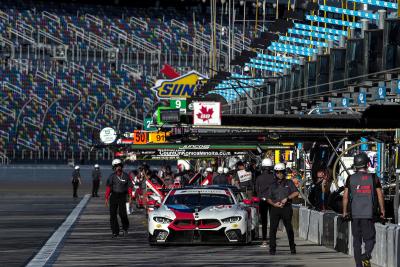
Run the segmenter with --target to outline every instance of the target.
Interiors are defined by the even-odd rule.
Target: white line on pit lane
[[[88,202],[90,198],[90,194],[86,194],[83,198],[70,214],[59,228],[53,234],[46,243],[30,262],[25,266],[30,267],[39,267],[45,266],[56,251],[68,232],[75,222]]]

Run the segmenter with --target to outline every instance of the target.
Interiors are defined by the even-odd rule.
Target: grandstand
[[[15,159],[32,158],[47,159],[65,159],[89,150],[98,131],[106,125],[116,127],[122,132],[141,127],[145,115],[150,113],[157,101],[153,92],[149,89],[160,76],[160,70],[165,62],[172,65],[181,73],[194,69],[207,74],[211,63],[214,68],[228,64],[227,60],[228,42],[222,26],[217,24],[217,33],[216,44],[219,48],[218,55],[210,57],[211,26],[208,20],[200,16],[196,19],[195,14],[201,14],[194,8],[190,14],[180,13],[172,6],[164,9],[160,7],[142,8],[99,5],[99,6],[65,3],[14,1],[4,1],[0,11],[1,74],[0,145],[4,154]],[[243,47],[249,49],[250,39],[242,35],[239,29],[236,33],[237,44],[233,46],[234,53],[239,53]],[[210,62],[210,58],[214,58],[214,63]]]
[[[144,117],[152,112],[159,101],[150,89],[161,76],[160,70],[166,62],[181,73],[191,70],[210,75],[211,79],[198,91],[197,96],[225,98],[224,113],[237,114],[289,114],[358,112],[373,103],[399,102],[400,86],[400,52],[398,6],[395,2],[371,0],[321,1],[317,4],[310,1],[281,2],[247,0],[237,1],[176,1],[166,5],[161,1],[149,1],[145,4],[117,5],[100,5],[59,2],[2,1],[0,9],[0,100],[0,159],[23,160],[66,160],[72,158],[99,159],[111,158],[109,151],[92,154],[90,149],[99,130],[105,126],[113,126],[123,133],[142,126]]]

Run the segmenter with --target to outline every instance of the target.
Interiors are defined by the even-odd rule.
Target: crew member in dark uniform
[[[74,170],[72,174],[72,177],[71,181],[73,186],[73,197],[76,198],[78,197],[77,192],[78,188],[81,183],[80,168],[79,166],[75,166]]]
[[[261,219],[262,229],[262,238],[263,242],[261,247],[267,247],[267,241],[266,243],[267,233],[268,219],[268,215],[270,208],[270,204],[267,202],[269,189],[275,181],[275,179],[272,172],[273,168],[273,161],[269,158],[263,159],[261,164],[262,170],[262,174],[256,178],[256,182],[255,189],[257,197],[260,198],[259,211]]]
[[[100,183],[101,176],[101,172],[98,164],[95,164],[94,166],[94,170],[92,172],[92,197],[98,197],[98,191]]]
[[[126,206],[126,202],[128,198],[130,203],[132,201],[130,200],[132,193],[132,184],[129,175],[123,171],[123,165],[121,159],[114,159],[112,162],[114,173],[111,174],[106,183],[106,192],[105,196],[106,206],[109,206],[110,212],[110,222],[112,233],[113,239],[119,235],[119,225],[117,215],[117,211],[121,220],[124,238],[128,235],[129,221],[127,215]]]
[[[251,159],[249,164],[248,171],[250,171],[252,174],[252,180],[253,188],[252,190],[255,195],[256,189],[255,190],[256,183],[256,178],[261,175],[261,171],[258,167],[257,164],[257,160],[253,159]]]
[[[252,174],[251,172],[246,170],[244,163],[240,161],[236,163],[237,170],[234,177],[234,181],[235,185],[236,185],[243,190],[245,190],[248,197],[251,198],[253,195],[253,179]]]
[[[212,184],[215,185],[226,185],[228,184],[228,180],[226,175],[223,170],[224,168],[220,166],[219,168],[218,166],[217,172],[218,174],[214,177],[213,178]]]
[[[293,211],[291,203],[293,199],[297,197],[299,193],[292,180],[286,179],[286,172],[285,174],[286,167],[284,163],[279,163],[274,166],[275,176],[276,179],[269,189],[267,202],[271,205],[270,218],[270,254],[275,256],[276,250],[276,235],[280,219],[282,219],[284,225],[287,233],[291,254],[296,254],[294,239],[294,233],[293,229],[292,222]]]
[[[383,220],[385,217],[384,198],[380,181],[376,176],[367,172],[369,160],[368,156],[364,153],[354,156],[354,167],[357,171],[347,179],[343,197],[343,218],[352,218],[352,228],[354,256],[357,267],[367,267],[371,266],[370,259],[376,240],[376,235],[374,223],[380,216]],[[363,255],[361,248],[363,240],[365,244],[365,252]],[[350,203],[348,208],[349,201]]]

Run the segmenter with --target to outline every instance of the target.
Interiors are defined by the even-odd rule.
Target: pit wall
[[[293,225],[300,238],[310,241],[316,244],[324,246],[346,254],[353,255],[351,228],[351,223],[342,220],[342,217],[336,213],[331,211],[321,212],[309,209],[303,206],[294,206],[294,212]],[[390,224],[383,225],[379,223],[375,223],[376,235],[376,242],[371,261],[375,264],[384,267],[400,267],[400,225]]]

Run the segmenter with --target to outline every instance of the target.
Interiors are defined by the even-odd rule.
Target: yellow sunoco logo
[[[193,95],[197,85],[198,81],[206,82],[207,76],[202,75],[195,71],[191,71],[186,74],[174,79],[170,80],[157,80],[155,86],[151,89],[157,92],[158,98],[189,98]]]

